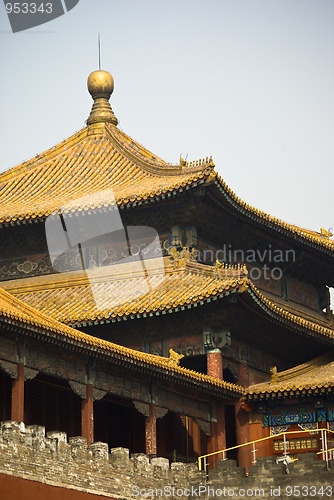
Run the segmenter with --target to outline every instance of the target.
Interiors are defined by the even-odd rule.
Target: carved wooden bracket
[[[198,426],[207,436],[211,436],[211,434],[210,423],[199,419],[195,419],[196,422]]]
[[[86,384],[70,380],[69,379],[69,384],[74,392],[82,399],[86,399]],[[93,388],[93,400],[99,400],[103,398],[107,393],[107,391],[102,390]]]
[[[167,414],[168,410],[169,409],[158,407],[156,407],[156,416],[157,420],[159,418],[165,417],[164,416]]]
[[[93,400],[101,400],[107,393],[107,391],[93,388]]]
[[[24,379],[25,381],[30,380],[34,378],[38,375],[39,371],[38,370],[26,367],[24,367]]]
[[[82,399],[86,399],[86,385],[81,383],[70,380],[69,379],[69,384],[74,392]]]
[[[147,417],[149,416],[149,404],[136,401],[132,401],[136,409],[142,414]],[[163,417],[167,414],[168,410],[168,409],[163,408],[159,407],[156,407],[155,411],[157,420],[158,419]]]
[[[137,410],[139,412],[145,416],[148,417],[149,415],[149,404],[147,403],[142,403],[137,401],[133,401],[133,404]]]
[[[11,378],[16,379],[17,377],[17,364],[15,363],[10,362],[2,360],[0,360],[0,365],[1,367]]]

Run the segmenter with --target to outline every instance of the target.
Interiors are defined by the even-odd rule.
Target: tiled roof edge
[[[218,174],[215,181],[218,188],[228,201],[235,208],[240,212],[248,217],[255,216],[258,221],[268,226],[269,224],[275,229],[280,231],[282,230],[286,231],[289,235],[298,236],[304,243],[305,241],[315,244],[315,246],[332,251],[332,255],[334,258],[334,240],[332,240],[321,237],[321,235],[317,236],[317,232],[304,229],[285,222],[266,213],[246,203],[235,194]]]
[[[268,310],[264,312],[273,313],[281,318],[290,322],[306,330],[318,333],[334,341],[334,329],[327,328],[322,326],[318,324],[302,318],[293,314],[286,310],[278,306],[272,302],[260,292],[258,288],[249,280],[249,289],[248,291],[257,304]]]
[[[83,344],[84,347],[101,349],[107,355],[113,354],[121,356],[127,359],[133,359],[144,364],[148,367],[155,367],[165,370],[170,375],[173,373],[183,376],[195,381],[204,383],[233,392],[239,395],[243,393],[243,388],[239,386],[184,368],[168,364],[168,358],[164,358],[145,353],[121,346],[89,335],[81,332],[50,318],[39,311],[21,301],[7,292],[0,288],[0,296],[1,297],[20,312],[16,314],[8,308],[4,308],[0,313],[0,317],[4,321],[13,320],[18,323],[38,328],[51,334],[60,335],[63,340],[71,340]],[[34,318],[29,318],[30,314]]]

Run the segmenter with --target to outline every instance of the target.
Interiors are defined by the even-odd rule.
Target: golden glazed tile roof
[[[97,124],[83,129],[62,143],[29,161],[0,175],[0,223],[42,218],[71,202],[71,211],[105,207],[110,205],[110,198],[104,199],[103,192],[112,188],[116,200],[119,205],[144,202],[157,196],[161,197],[186,188],[196,183],[203,182],[210,177],[213,165],[210,159],[193,166],[170,165],[148,151],[111,124]],[[76,205],[74,200],[96,194],[102,195],[83,205]]]
[[[214,387],[223,389],[232,395],[236,396],[240,395],[244,392],[242,388],[234,384],[228,383],[207,375],[204,375],[182,367],[171,364],[167,358],[141,352],[112,343],[86,334],[67,326],[37,310],[6,291],[0,287],[0,322],[19,325],[22,333],[32,330],[47,334],[50,337],[57,338],[75,345],[82,348],[83,347],[93,351],[97,351],[111,357],[121,359],[126,362],[133,364],[134,362],[140,366],[152,369],[180,379],[185,379],[200,385],[204,388]]]
[[[246,389],[247,399],[254,399],[270,397],[291,396],[302,395],[310,393],[320,393],[324,391],[331,391],[334,387],[334,353],[333,351],[308,362],[272,376],[270,381],[250,386]]]
[[[286,233],[316,247],[332,251],[334,247],[334,240],[329,238],[330,234],[323,230],[319,233],[301,228],[287,223],[249,205],[236,196],[214,169],[214,165],[211,159],[189,163],[181,160],[179,165],[172,165],[160,159],[110,123],[96,123],[85,128],[56,146],[28,161],[0,175],[0,224],[36,220],[47,216],[56,210],[77,199],[112,189],[119,206],[134,206],[164,198],[202,184],[214,184],[228,204],[244,216],[249,217],[261,224]],[[73,211],[110,206],[110,200],[102,197],[98,200],[76,206],[74,202],[69,210]]]
[[[112,274],[113,266],[99,268],[90,273],[89,279],[81,272],[75,272],[4,282],[0,283],[3,287],[31,306],[43,311],[47,315],[67,324],[78,324],[93,321],[123,319],[168,312],[191,307],[231,293],[243,290],[246,283],[247,272],[245,268],[236,269],[228,268],[222,278],[214,275],[213,268],[193,262],[188,262],[182,268],[174,269],[170,263],[168,258],[164,258],[165,268],[157,268],[150,281],[151,290],[146,293],[146,276],[136,274],[131,272],[128,264],[121,264],[117,266],[117,274]],[[138,289],[138,296],[133,298]]]
[[[308,335],[320,335],[329,341],[334,341],[334,329],[329,320],[324,320],[319,325],[318,318],[314,315],[311,319],[309,315],[305,316],[304,311],[300,310],[297,314],[287,310],[281,301],[277,301],[264,295],[251,281],[249,281],[248,296],[241,300],[247,300],[248,303],[252,303],[253,308],[258,309],[266,314],[279,320]],[[324,321],[327,326],[323,326]]]
[[[220,192],[228,202],[231,205],[245,216],[251,217],[267,226],[275,228],[281,231],[284,230],[295,237],[297,236],[304,240],[321,247],[328,249],[334,252],[334,240],[329,238],[333,236],[333,235],[321,228],[320,232],[310,230],[294,225],[290,224],[270,215],[265,212],[253,207],[242,200],[235,194],[217,173],[215,180],[215,184]]]
[[[128,264],[117,265],[117,274],[112,274],[113,265],[95,269],[88,277],[81,272],[66,273],[2,282],[3,287],[26,303],[42,311],[49,316],[65,323],[75,325],[123,320],[163,314],[180,311],[222,298],[232,293],[242,294],[241,301],[247,303],[255,312],[306,335],[320,338],[331,344],[334,340],[334,328],[324,316],[321,322],[317,316],[284,307],[283,303],[265,295],[251,282],[245,267],[229,266],[218,269],[190,261],[184,262],[180,268],[173,268],[169,258],[164,258],[164,268],[157,268],[151,278],[152,290],[133,295],[138,290],[145,290],[146,278],[131,271]]]
[[[312,323],[315,323],[326,328],[333,329],[334,331],[334,317],[328,316],[327,317],[325,313],[316,311],[300,304],[295,303],[291,301],[287,301],[283,298],[280,298],[268,292],[261,291],[261,293],[264,297],[268,299],[271,304],[276,306],[279,308],[291,313],[293,315],[299,317]]]

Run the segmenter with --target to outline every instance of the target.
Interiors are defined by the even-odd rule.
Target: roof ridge
[[[330,239],[328,235],[326,235],[328,232],[324,230],[319,233],[296,226],[286,222],[252,206],[238,197],[222,178],[218,173],[216,179],[218,186],[222,189],[241,207],[245,210],[254,214],[261,219],[265,219],[275,225],[283,228],[304,238],[334,251],[334,240]]]
[[[89,135],[87,125],[85,127],[76,132],[56,145],[49,148],[41,153],[36,155],[1,173],[0,174],[0,183],[9,181],[18,176],[25,174],[41,164],[46,161],[50,161],[53,157],[59,154],[59,149],[64,148],[65,144],[68,148],[68,143],[71,142],[70,147],[79,142],[85,138]]]
[[[192,167],[187,163],[180,161],[180,164],[171,164],[161,159],[117,127],[105,124],[105,128],[113,145],[131,160],[139,161],[141,167],[145,169],[147,172],[165,176],[168,175],[179,175],[202,172],[214,166],[212,159],[202,164],[202,162]],[[146,156],[140,152],[141,149],[148,153],[151,157]],[[129,141],[124,140],[121,136],[125,136]]]
[[[321,355],[306,362],[281,372],[277,372],[277,377],[276,381],[278,382],[288,380],[297,376],[305,374],[323,365],[325,360],[326,361],[334,362],[334,351],[330,351],[330,353],[326,353]]]
[[[260,291],[254,284],[251,280],[248,280],[249,284],[249,290],[255,294],[261,301],[275,313],[286,319],[287,319],[297,324],[302,327],[311,329],[312,331],[321,332],[328,337],[334,339],[334,329],[322,326],[309,320],[300,317],[288,311],[283,308],[278,306],[260,292]]]
[[[114,266],[103,266],[90,271],[89,278],[85,270],[81,270],[62,273],[57,273],[28,277],[12,280],[2,281],[1,286],[7,291],[14,294],[22,294],[59,288],[70,288],[78,286],[102,283],[112,281],[125,281],[137,278],[142,277],[142,270],[138,271],[137,266],[134,266],[134,271],[129,270],[130,263],[122,263],[117,265],[118,269],[124,266],[124,274],[121,271],[116,274],[110,270]],[[222,265],[221,268],[217,268],[217,264],[213,266],[189,260],[182,261],[182,267],[175,266],[170,255],[163,257],[163,267],[151,267],[150,275],[158,276],[165,273],[165,277],[172,276],[183,272],[190,275],[194,274],[200,275],[224,282],[227,280],[243,280],[247,278],[248,271],[245,265]],[[160,257],[152,260],[160,261]]]
[[[304,363],[296,366],[277,374],[270,380],[250,385],[246,390],[246,397],[250,399],[256,399],[259,395],[262,399],[265,394],[275,397],[279,393],[283,393],[287,392],[291,395],[303,391],[316,391],[320,388],[326,387],[334,385],[334,351],[330,351]]]

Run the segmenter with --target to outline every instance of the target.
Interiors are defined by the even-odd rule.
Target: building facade
[[[120,130],[109,100],[114,85],[110,73],[99,71],[90,74],[87,85],[94,102],[86,127],[50,150],[1,174],[1,252],[0,256],[1,314],[1,420],[14,420],[30,425],[43,425],[48,433],[57,430],[86,438],[88,446],[95,441],[107,442],[109,447],[126,447],[132,452],[184,461],[288,430],[306,430],[311,433],[305,447],[297,434],[289,450],[295,454],[321,449],[321,442],[311,434],[322,427],[334,432],[333,369],[334,318],[330,305],[329,287],[334,287],[334,242],[327,231],[316,232],[293,226],[253,208],[238,198],[216,172],[212,158],[172,165],[157,157]],[[260,456],[278,454],[281,450],[279,439],[266,441],[259,449]],[[247,448],[238,449],[239,464],[249,466],[253,457]],[[209,459],[212,467],[220,456]]]

